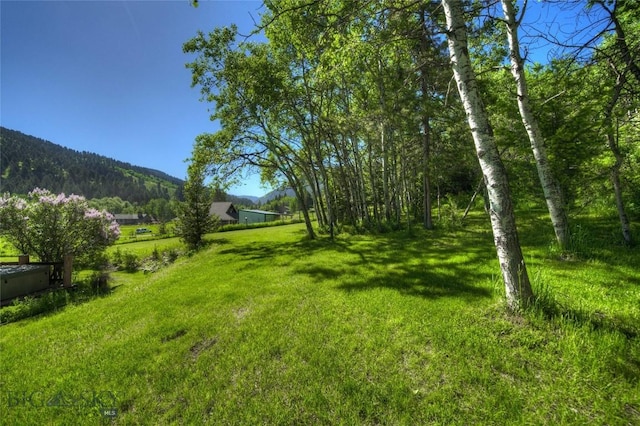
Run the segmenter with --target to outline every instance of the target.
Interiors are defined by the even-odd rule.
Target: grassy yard
[[[165,234],[160,234],[160,225],[154,224],[144,224],[142,225],[120,225],[120,236],[116,243],[117,244],[127,244],[135,242],[151,240],[162,238],[166,238],[174,234],[175,229],[173,224],[166,225],[164,230]],[[135,231],[142,228],[147,231],[143,233],[139,233]]]
[[[111,256],[118,251],[122,253],[130,253],[135,255],[138,257],[144,257],[148,256],[155,251],[178,250],[185,250],[185,245],[181,242],[179,237],[170,237],[172,238],[151,239],[141,240],[135,243],[117,244],[110,246],[107,250],[107,254]]]
[[[519,224],[530,274],[541,297],[540,306],[519,317],[504,311],[503,290],[486,218],[474,215],[464,229],[450,232],[400,232],[376,236],[341,236],[335,242],[306,240],[303,224],[214,234],[212,247],[150,275],[114,273],[112,294],[56,312],[0,327],[0,423],[17,425],[68,424],[445,424],[640,424],[640,252],[599,243],[613,232],[601,224],[584,218],[576,245],[586,253],[572,260],[560,260],[548,246],[552,232],[545,219],[531,214]],[[113,417],[104,417],[102,410],[114,407]]]

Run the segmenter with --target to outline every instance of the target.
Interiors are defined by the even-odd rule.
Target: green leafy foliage
[[[26,199],[6,194],[0,200],[0,228],[7,239],[24,254],[34,255],[44,262],[61,262],[66,255],[89,259],[103,251],[117,239],[120,233],[119,227],[110,213],[90,208],[84,197],[62,194],[56,195],[47,190],[36,188],[27,195]]]

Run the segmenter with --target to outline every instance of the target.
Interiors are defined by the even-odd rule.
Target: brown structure
[[[209,214],[214,215],[218,217],[220,221],[220,225],[234,224],[238,223],[238,212],[231,202],[213,202],[210,207]]]
[[[120,225],[137,225],[154,223],[155,219],[151,215],[145,214],[114,214],[114,218],[116,222]]]

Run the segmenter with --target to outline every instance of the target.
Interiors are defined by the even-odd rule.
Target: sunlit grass
[[[116,244],[126,244],[143,241],[154,240],[172,237],[175,233],[175,227],[174,223],[164,224],[164,233],[161,233],[161,225],[157,224],[127,225],[120,225],[120,236],[116,242]],[[150,232],[139,233],[135,230],[143,228]]]
[[[5,261],[17,261],[17,257],[21,254],[18,249],[17,249],[10,243],[0,236],[0,260]]]
[[[155,239],[144,240],[129,244],[118,244],[108,247],[106,252],[108,256],[112,256],[117,251],[124,253],[130,253],[140,258],[143,258],[151,255],[154,251],[181,250],[185,250],[185,246],[178,237],[171,237],[173,238]]]
[[[102,396],[115,395],[116,424],[637,424],[640,420],[640,346],[637,327],[640,322],[639,251],[616,247],[616,261],[580,258],[565,262],[549,254],[550,233],[545,221],[528,217],[519,224],[531,276],[540,297],[539,306],[520,316],[505,311],[499,271],[485,217],[474,215],[464,229],[448,232],[405,231],[377,236],[341,236],[335,241],[308,241],[302,225],[214,234],[212,247],[150,275],[115,273],[111,296],[0,328],[0,375],[3,419],[11,424],[98,424],[102,421],[99,403],[70,406],[35,406],[17,398],[16,392],[41,392],[42,398],[61,393],[103,392]]]

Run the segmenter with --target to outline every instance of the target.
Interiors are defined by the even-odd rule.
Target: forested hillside
[[[84,196],[89,199],[98,198],[117,197],[134,204],[143,205],[154,199],[163,199],[168,200],[180,194],[183,181],[163,172],[133,165],[88,152],[80,152],[10,129],[0,128],[1,153],[0,164],[2,192],[24,194],[36,187],[46,188],[55,193],[63,192],[68,194],[72,193]]]

